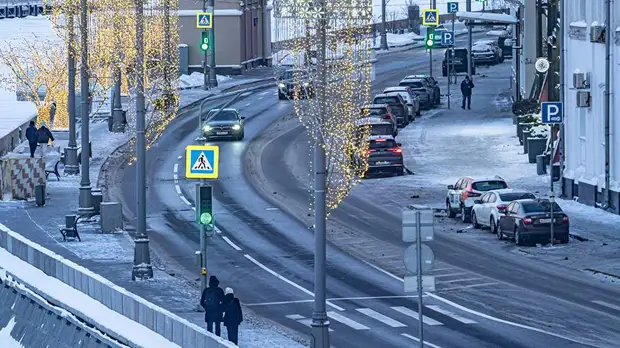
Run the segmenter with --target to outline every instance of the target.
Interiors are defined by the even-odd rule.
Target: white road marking
[[[245,104],[245,107],[249,106],[252,104],[249,102]]]
[[[263,96],[259,96],[258,98],[259,100],[265,98]]]
[[[394,310],[400,313],[413,318],[417,320],[419,319],[419,315],[418,312],[402,306],[398,306],[394,307],[390,307]],[[429,317],[423,315],[423,323],[429,325],[434,326],[443,325],[442,323],[436,320]]]
[[[222,240],[223,239],[232,247],[236,250],[239,251],[243,250],[239,247],[226,236],[222,236]]]
[[[178,156],[177,159],[179,160],[183,158],[183,156]]]
[[[243,255],[253,263],[267,272],[271,274],[277,278],[305,293],[313,297],[315,296],[313,292],[310,291],[290,280],[282,276],[261,263],[248,254]],[[333,308],[340,311],[344,311],[345,309],[336,305],[335,305],[328,301],[326,304]]]
[[[180,197],[182,201],[186,204],[190,206],[192,205],[191,202],[189,202],[182,194]]]
[[[179,185],[177,183],[175,186],[176,191],[179,196],[183,197],[182,192]]]
[[[173,171],[175,174],[178,173],[178,163],[175,163],[174,166]]]
[[[312,299],[310,300],[297,300],[287,301],[269,302],[257,303],[243,304],[246,306],[264,306],[281,305],[294,304],[307,303],[311,303],[315,301]]]
[[[461,286],[451,287],[447,288],[437,289],[438,292],[445,291],[455,290],[471,288],[486,286],[500,284],[496,282],[490,282],[488,283],[484,283],[476,284]]]
[[[294,314],[290,315],[286,315],[286,317],[293,320],[297,320],[304,319],[305,317],[298,314]]]
[[[312,319],[308,318],[306,318],[303,316],[296,314],[292,314],[294,315],[286,315],[287,318],[294,320],[304,325],[311,327],[312,321]],[[329,331],[331,332],[335,331],[334,330],[330,328]]]
[[[402,333],[401,335],[408,338],[413,340],[417,342],[419,342],[421,341],[417,338],[413,336],[406,333]],[[441,348],[441,347],[434,344],[430,343],[426,341],[424,341],[424,345],[433,348]]]
[[[435,275],[436,278],[444,277],[448,277],[453,276],[464,275],[468,273],[464,272],[460,272],[458,273],[451,273],[445,274]]]
[[[395,328],[398,327],[406,327],[406,325],[389,317],[375,311],[369,308],[358,308],[357,311],[366,315],[374,319],[382,322],[387,325]]]
[[[604,301],[598,300],[597,300],[592,301],[592,302],[600,305],[609,308],[620,311],[620,306],[609,303]]]
[[[399,281],[403,282],[405,281],[401,278],[376,266],[373,264],[366,261],[362,260],[364,263],[378,271],[383,273],[390,277]]]
[[[259,96],[263,96],[271,92],[269,91],[264,91],[258,94]]]
[[[447,268],[440,268],[432,269],[433,272],[437,272],[449,270],[454,270],[454,268],[449,267]]]
[[[403,296],[395,295],[389,295],[389,296],[355,297],[349,297],[329,298],[326,300],[331,301],[341,301],[364,300],[389,299],[397,299],[416,298],[419,296],[415,295],[401,295]],[[279,305],[295,304],[304,303],[309,303],[315,300],[293,300],[291,301],[265,302],[260,303],[256,303],[244,304],[247,306],[256,306]],[[423,295],[423,297],[427,297],[427,295]]]
[[[336,312],[330,311],[327,314],[329,318],[339,322],[355,330],[369,330],[370,328],[353,320],[346,317]]]
[[[435,305],[428,305],[425,307],[427,307],[435,311],[450,317],[456,320],[465,324],[472,324],[477,323],[476,321],[466,318],[442,308],[441,306]]]
[[[271,207],[270,208],[266,208],[265,210],[270,211],[274,211],[279,210],[279,208]]]
[[[173,178],[175,182],[175,184],[178,180],[178,176],[175,172],[175,174],[173,174]]]
[[[452,283],[463,282],[477,280],[482,279],[484,278],[478,277],[475,277],[473,278],[458,279],[452,280],[440,281],[443,283]]]

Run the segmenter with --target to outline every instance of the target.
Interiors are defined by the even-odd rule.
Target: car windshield
[[[374,99],[373,103],[378,104],[394,104],[398,103],[398,101],[397,97],[379,97]]]
[[[499,194],[501,201],[506,202],[511,202],[515,200],[524,199],[535,199],[536,197],[532,193],[522,192],[515,192],[511,193],[501,193]]]
[[[216,115],[217,110],[211,110],[207,116],[207,120],[210,121],[234,121],[238,120],[238,117],[236,112],[232,110],[224,110],[220,112]]]
[[[487,191],[500,189],[507,188],[507,184],[503,181],[497,180],[491,180],[487,181],[482,181],[474,182],[472,185],[472,189],[478,191]]]
[[[383,116],[383,115],[387,114],[387,109],[385,108],[371,108],[366,110],[368,110],[370,116]]]
[[[389,139],[382,139],[378,141],[376,140],[371,141],[369,147],[371,149],[382,149],[395,148],[396,144],[395,140]]]
[[[413,88],[423,88],[423,83],[421,82],[415,81],[417,82],[410,81],[406,81],[408,82],[401,82],[400,85],[405,86],[409,86]]]
[[[464,60],[467,59],[467,50],[461,49],[457,49],[455,50],[454,51],[454,55],[455,59],[460,59]],[[449,50],[447,51],[446,52],[446,56],[449,56],[451,51]]]
[[[370,130],[370,135],[391,135],[393,131],[391,125],[389,124],[372,124]]]
[[[304,71],[300,71],[288,70],[290,71],[286,71],[281,74],[280,78],[284,80],[301,79],[307,79],[308,77],[308,72]]]
[[[543,213],[550,212],[551,208],[551,203],[548,201],[532,201],[530,202],[522,202],[523,209],[525,213]],[[557,203],[553,203],[553,208],[554,212],[562,212],[562,210]]]

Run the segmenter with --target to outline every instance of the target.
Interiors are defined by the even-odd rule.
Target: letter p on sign
[[[563,106],[561,102],[542,102],[541,105],[541,110],[542,114],[541,117],[543,124],[559,124],[563,123]]]

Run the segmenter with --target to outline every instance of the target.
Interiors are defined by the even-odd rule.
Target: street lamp
[[[79,204],[78,213],[82,216],[91,217],[94,213],[94,208],[92,203],[91,186],[89,175],[90,144],[89,137],[89,87],[88,64],[88,15],[87,0],[80,0],[81,14],[81,66],[80,68],[81,82],[81,173]]]

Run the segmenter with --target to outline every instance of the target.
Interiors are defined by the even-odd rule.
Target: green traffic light
[[[200,216],[200,223],[204,225],[210,224],[212,221],[212,215],[209,213],[202,213]]]
[[[208,44],[204,43],[201,45],[201,49],[205,51],[208,50],[208,46],[209,48]]]
[[[434,44],[434,40],[430,39],[428,41],[427,39],[426,45],[429,46],[433,46]]]

